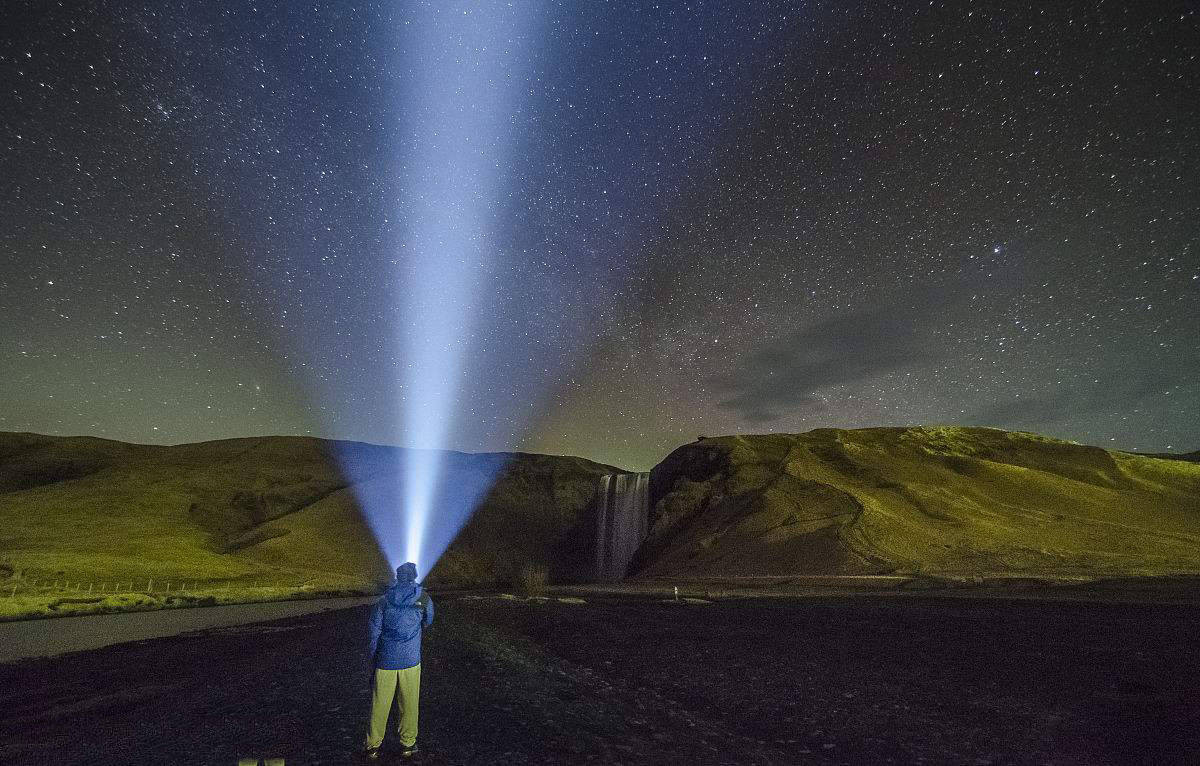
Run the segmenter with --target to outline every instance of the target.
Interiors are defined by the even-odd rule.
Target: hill
[[[883,573],[984,574],[988,573],[1153,574],[1200,571],[1200,465],[1188,461],[1139,456],[1055,440],[1033,434],[982,428],[919,428],[819,429],[807,433],[705,438],[674,450],[651,474],[651,532],[633,565],[638,576],[725,576]]]
[[[630,570],[637,577],[722,577],[859,574],[1136,576],[1200,571],[1200,465],[1192,460],[1135,455],[999,429],[947,428],[820,429],[806,433],[705,438],[675,450],[650,473],[650,532]],[[246,438],[173,446],[136,445],[94,438],[0,434],[0,617],[280,598],[301,594],[376,590],[390,571],[360,510],[359,498],[375,493],[394,497],[404,449],[299,437]],[[486,488],[477,510],[426,579],[430,584],[490,586],[510,583],[527,567],[546,570],[555,583],[587,580],[595,560],[598,477],[620,470],[579,458],[516,453],[471,454],[447,452],[444,461],[448,486]]]
[[[1200,463],[1200,450],[1187,453],[1127,453],[1138,456],[1165,459],[1178,460],[1195,463]]]
[[[0,433],[0,588],[15,586],[39,603],[57,599],[63,609],[95,608],[101,593],[156,593],[146,603],[163,601],[165,587],[179,592],[176,601],[228,594],[231,599],[281,597],[300,591],[370,590],[390,572],[359,509],[355,494],[374,485],[394,487],[402,449],[300,437],[245,438],[174,446],[135,445],[95,438]],[[590,544],[593,534],[580,528],[600,475],[618,470],[578,458],[512,453],[480,454],[446,453],[450,482],[480,484],[495,479],[478,510],[427,581],[460,584],[488,584],[510,580],[517,569],[532,563],[563,579],[581,576],[571,566],[582,559],[575,547]],[[354,465],[354,480],[344,474],[335,453]],[[74,594],[83,586],[93,592],[63,600],[62,583]],[[129,606],[115,596],[111,608]]]

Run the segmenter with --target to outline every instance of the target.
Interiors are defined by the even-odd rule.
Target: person
[[[375,604],[369,622],[369,654],[371,671],[371,709],[366,741],[367,760],[377,760],[380,756],[388,719],[394,700],[397,711],[396,730],[402,745],[401,756],[410,757],[417,752],[418,715],[421,663],[420,651],[423,626],[432,625],[434,613],[433,601],[416,580],[417,572],[415,563],[407,562],[396,569],[396,581]]]

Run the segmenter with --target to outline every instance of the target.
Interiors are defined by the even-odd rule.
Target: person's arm
[[[368,625],[368,663],[373,665],[377,646],[382,627],[383,609],[383,601],[381,598],[375,605],[371,614]]]
[[[424,613],[424,625],[428,626],[432,624],[434,617],[434,606],[432,598],[426,593],[426,601]]]

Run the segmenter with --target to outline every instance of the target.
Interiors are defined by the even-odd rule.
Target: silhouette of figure
[[[375,604],[369,622],[369,653],[372,672],[372,701],[366,741],[366,755],[369,760],[378,759],[385,735],[388,717],[394,701],[397,709],[396,730],[402,745],[401,755],[409,757],[417,753],[418,714],[420,683],[420,656],[422,628],[433,623],[434,607],[432,600],[416,580],[417,572],[415,563],[407,562],[396,569],[396,581]]]

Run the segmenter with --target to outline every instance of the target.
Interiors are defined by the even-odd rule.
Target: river
[[[163,609],[151,611],[0,622],[0,662],[9,662],[23,658],[51,656],[127,642],[175,635],[192,631],[253,623],[322,611],[348,608],[374,602],[374,597],[334,598],[227,605],[207,607]]]

